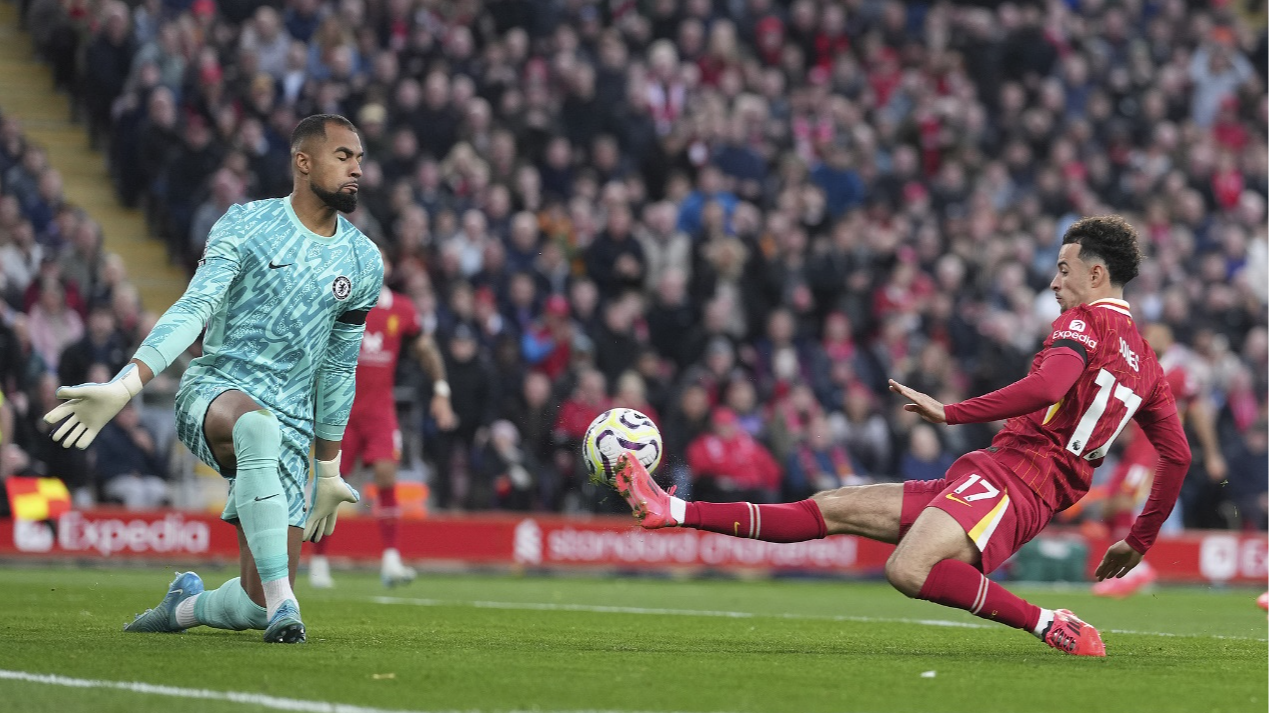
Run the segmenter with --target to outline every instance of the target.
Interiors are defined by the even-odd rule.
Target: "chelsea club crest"
[[[351,280],[346,276],[341,275],[336,278],[333,283],[333,294],[337,300],[342,301],[348,298],[351,292],[352,286]]]

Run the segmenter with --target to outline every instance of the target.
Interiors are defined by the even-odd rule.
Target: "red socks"
[[[988,578],[971,565],[957,560],[942,560],[932,568],[919,594],[919,598],[947,606],[965,610],[981,618],[999,622],[1015,628],[1030,631],[1035,630],[1041,615],[1040,608],[1022,599]]]
[[[397,504],[396,490],[395,485],[378,490],[378,507],[377,520],[384,549],[398,549],[398,525],[400,514]]]
[[[817,504],[810,499],[792,503],[772,504],[687,502],[683,526],[735,536],[771,542],[798,542],[826,537],[827,527]]]

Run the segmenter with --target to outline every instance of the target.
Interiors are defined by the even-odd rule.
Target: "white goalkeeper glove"
[[[318,542],[325,536],[331,535],[335,529],[337,513],[340,504],[346,502],[357,503],[360,499],[360,493],[340,476],[340,453],[331,461],[316,460],[317,476],[315,480],[309,516],[304,532],[303,539],[307,541]]]
[[[87,383],[74,386],[63,386],[57,390],[56,397],[68,400],[54,408],[43,417],[47,423],[54,424],[66,420],[53,434],[52,439],[66,448],[74,446],[82,450],[89,446],[101,430],[143,387],[139,371],[134,363],[129,363],[111,381],[104,383]]]

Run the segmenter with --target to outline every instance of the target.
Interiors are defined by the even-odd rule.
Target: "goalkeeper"
[[[366,317],[380,295],[384,267],[377,247],[341,215],[355,209],[363,151],[353,123],[336,115],[313,115],[299,122],[292,135],[293,191],[290,196],[233,206],[212,228],[203,259],[183,296],[162,317],[126,367],[108,383],[62,387],[57,395],[67,400],[44,417],[50,423],[64,421],[53,437],[65,447],[87,448],[104,424],[206,329],[202,353],[182,377],[176,400],[177,433],[194,454],[229,480],[229,496],[222,518],[238,529],[241,575],[208,592],[195,572],[179,574],[161,603],[124,627],[126,631],[169,632],[200,625],[232,630],[263,629],[265,642],[300,643],[307,638],[293,587],[302,539],[317,541],[334,530],[338,504],[360,499],[339,475],[340,445],[353,401],[355,368]],[[310,512],[304,496],[310,450],[315,449],[317,477]]]

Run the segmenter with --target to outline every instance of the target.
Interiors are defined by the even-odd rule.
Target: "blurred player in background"
[[[2,388],[0,388],[0,481],[8,477],[9,468],[6,447],[13,437],[14,429],[14,423],[13,412],[6,400]],[[8,511],[6,505],[0,505],[0,510]]]
[[[393,392],[397,366],[403,343],[409,343],[415,356],[433,381],[433,395],[430,412],[441,430],[451,430],[455,424],[443,359],[432,335],[424,333],[417,310],[408,297],[385,286],[381,290],[377,303],[368,315],[356,371],[357,391],[343,443],[342,475],[349,476],[359,462],[372,468],[378,499],[375,508],[383,545],[381,577],[385,586],[408,583],[416,576],[414,570],[403,565],[398,548],[398,525],[400,517],[396,489],[397,465],[401,456],[402,444]],[[316,589],[334,586],[326,553],[328,538],[315,543],[315,553],[309,561],[309,581]],[[391,279],[392,262],[384,252],[385,282]]]
[[[1161,456],[1148,503],[1125,538],[1110,546],[1095,573],[1099,580],[1125,575],[1139,564],[1177,500],[1191,457],[1170,388],[1153,351],[1139,334],[1123,296],[1124,285],[1136,276],[1142,258],[1135,230],[1118,216],[1078,220],[1065,234],[1051,286],[1063,311],[1025,378],[990,394],[949,405],[891,380],[890,389],[912,402],[903,407],[935,425],[1008,420],[989,448],[966,454],[952,465],[944,479],[838,488],[796,503],[774,504],[686,502],[664,492],[630,453],[619,458],[615,484],[645,528],[683,526],[766,541],[793,542],[846,533],[898,544],[885,567],[889,582],[906,595],[969,611],[974,615],[1028,631],[1052,647],[1073,655],[1106,656],[1099,632],[1067,610],[1046,610],[1020,598],[986,577],[1045,527],[1055,514],[1074,504],[1089,490],[1093,471],[1129,420],[1135,418]]]
[[[1204,471],[1213,482],[1223,481],[1227,474],[1227,465],[1219,446],[1215,415],[1201,392],[1200,383],[1190,371],[1188,350],[1175,343],[1171,330],[1166,324],[1153,324],[1143,329],[1143,335],[1154,351],[1165,373],[1184,423],[1195,435],[1202,449]],[[1152,486],[1159,455],[1139,425],[1132,423],[1124,431],[1127,442],[1116,467],[1106,485],[1106,497],[1103,517],[1112,540],[1121,540],[1129,534],[1137,511],[1144,506]],[[1126,597],[1157,581],[1157,573],[1145,560],[1123,578],[1110,578],[1094,584],[1091,591],[1099,596]]]
[[[202,355],[193,360],[182,378],[176,397],[177,435],[192,452],[230,481],[228,500],[222,518],[238,527],[241,575],[208,592],[195,572],[180,573],[161,602],[124,627],[127,632],[174,632],[198,625],[234,630],[263,629],[265,642],[303,643],[307,634],[292,587],[303,539],[319,540],[334,531],[338,505],[360,497],[340,476],[340,445],[354,399],[356,360],[368,314],[380,295],[384,267],[375,245],[338,213],[355,210],[363,150],[354,124],[338,115],[313,115],[299,122],[291,137],[292,195],[233,206],[213,227],[200,265],[182,297],[162,316],[129,363],[109,382],[62,387],[56,395],[68,400],[44,416],[50,424],[65,420],[52,437],[66,447],[88,448],[103,426],[196,339],[206,324]],[[310,451],[315,449],[317,474],[310,513],[304,498]]]

